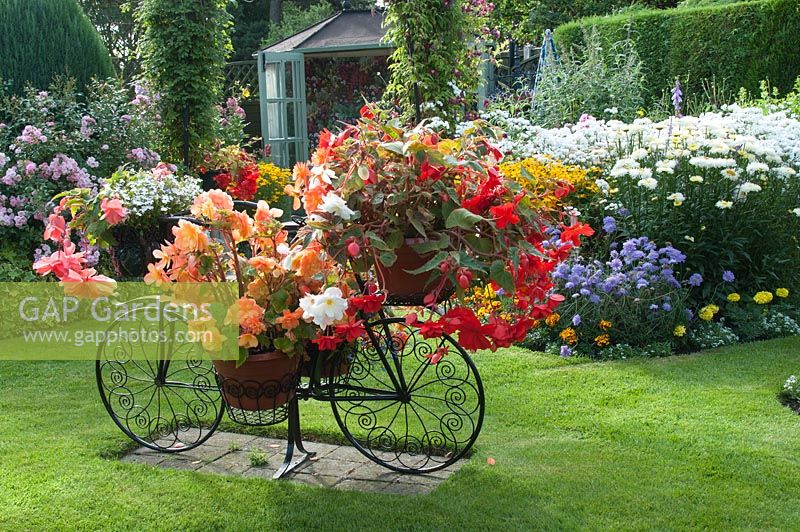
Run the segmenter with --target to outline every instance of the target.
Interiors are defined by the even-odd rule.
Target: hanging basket
[[[395,305],[408,305],[419,306],[424,304],[424,298],[435,285],[431,282],[436,272],[427,272],[419,274],[408,273],[408,271],[417,269],[424,265],[433,257],[433,253],[421,254],[412,248],[410,244],[415,242],[408,238],[405,243],[395,251],[397,258],[392,266],[386,266],[376,260],[375,265],[382,288],[387,292],[386,304]],[[440,292],[436,302],[441,302],[449,298],[455,292],[449,281]]]
[[[236,362],[217,360],[213,362],[219,386],[230,417],[235,422],[246,425],[269,425],[282,422],[288,415],[287,405],[294,398],[299,377],[299,356],[291,357],[280,351],[272,351],[263,353],[250,354],[244,363],[237,367]]]
[[[172,239],[171,229],[174,223],[166,220],[161,220],[156,228],[137,228],[124,225],[120,225],[113,228],[113,235],[118,244],[109,247],[110,256],[113,269],[117,279],[142,278],[147,272],[147,265],[155,260],[152,252],[160,248],[161,244]]]

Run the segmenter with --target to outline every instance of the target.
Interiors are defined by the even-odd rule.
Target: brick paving
[[[430,493],[463,465],[463,460],[443,470],[421,475],[411,475],[396,473],[369,460],[352,447],[304,441],[305,450],[316,452],[316,456],[285,477],[281,481],[335,489],[413,495]],[[180,453],[161,453],[142,447],[123,457],[122,462],[141,464],[167,469],[189,470],[201,473],[270,479],[283,463],[286,441],[282,440],[224,432],[218,432],[202,445],[192,450]],[[261,459],[266,458],[266,464],[253,466],[254,457]],[[413,463],[413,457],[409,456],[402,462]],[[300,456],[296,450],[295,459]]]

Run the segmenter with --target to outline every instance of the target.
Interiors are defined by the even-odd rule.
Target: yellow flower
[[[740,294],[736,293],[731,293],[727,295],[727,300],[731,302],[738,302],[742,299],[741,298]]]
[[[284,190],[292,174],[291,170],[279,167],[272,163],[264,162],[258,163],[259,177],[257,182],[259,190],[258,198],[264,198],[269,204],[276,203],[285,195]]]
[[[753,299],[756,303],[761,305],[770,303],[773,299],[773,294],[768,291],[758,291],[753,297]]]
[[[588,171],[578,166],[568,166],[554,160],[529,158],[519,161],[500,164],[500,169],[504,176],[518,183],[530,193],[533,208],[542,209],[553,209],[560,208],[569,203],[568,197],[586,198],[599,193],[600,189],[595,183],[595,176],[589,174],[599,173],[598,169],[593,168]],[[565,196],[561,194],[567,191],[571,187],[573,191]],[[560,198],[555,194],[558,189]]]
[[[775,295],[781,298],[787,298],[789,295],[789,290],[785,288],[777,288],[775,291]]]
[[[559,334],[560,338],[570,345],[574,345],[578,341],[578,337],[576,331],[572,327],[568,327]]]
[[[249,98],[251,94],[249,89],[248,88],[244,88],[242,92],[242,98],[245,99]]]
[[[558,313],[554,313],[550,315],[545,319],[546,326],[552,327],[556,324],[557,324],[560,319],[560,315]]]
[[[700,309],[698,315],[702,320],[707,321],[711,321],[714,317],[719,311],[719,307],[712,304],[710,304]]]
[[[598,325],[600,329],[605,331],[610,330],[613,326],[613,325],[610,321],[606,320],[600,320],[598,324]]]
[[[605,333],[598,336],[594,339],[595,343],[598,347],[604,347],[610,345],[611,339],[609,334]]]
[[[673,333],[673,335],[677,337],[683,337],[686,333],[686,327],[683,325],[678,325],[674,328]]]

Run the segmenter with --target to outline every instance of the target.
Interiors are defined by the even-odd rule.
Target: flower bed
[[[800,245],[797,239],[800,223],[800,122],[784,112],[730,106],[717,113],[672,118],[659,122],[639,118],[632,123],[597,120],[585,115],[578,124],[547,130],[501,111],[488,112],[485,118],[507,130],[499,145],[514,163],[506,163],[505,170],[512,178],[526,177],[532,189],[552,186],[552,176],[561,175],[563,203],[571,216],[578,216],[600,232],[581,249],[581,254],[560,267],[557,286],[569,298],[561,310],[565,318],[559,327],[537,329],[531,341],[541,348],[550,343],[554,350],[569,354],[573,350],[594,356],[626,356],[647,342],[667,345],[652,352],[706,348],[735,342],[798,333],[794,297],[800,284]],[[655,287],[636,273],[630,280],[618,264],[625,249],[644,239],[655,247],[642,252],[659,268],[657,250],[670,248],[684,259],[669,266],[675,291],[666,311]],[[588,299],[581,290],[595,296],[590,321],[594,324],[612,309],[616,316],[608,344],[631,346],[632,350],[603,350],[596,340],[599,331],[569,324],[570,318],[587,313],[580,303]],[[634,284],[623,291],[595,292],[591,275],[597,276],[600,288],[630,281]],[[661,331],[645,335],[639,327],[660,311],[665,314],[657,320]],[[576,178],[582,171],[593,180],[592,187],[583,186],[583,194],[574,194]],[[676,309],[683,305],[687,308],[681,320]],[[544,166],[551,172],[535,172]]]

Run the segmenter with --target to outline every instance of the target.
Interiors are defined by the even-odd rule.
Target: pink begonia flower
[[[66,277],[70,271],[82,269],[82,265],[85,261],[83,252],[75,253],[75,247],[74,243],[65,241],[63,250],[56,251],[49,256],[43,257],[35,262],[33,266],[34,271],[39,275],[44,276],[50,273],[55,274],[57,278],[62,279]]]
[[[127,210],[119,199],[115,198],[110,199],[108,198],[103,198],[101,202],[101,210],[104,212],[100,219],[107,221],[111,226],[115,225],[124,220],[127,215]]]
[[[62,240],[66,234],[66,220],[61,216],[57,214],[51,214],[48,218],[48,222],[44,232],[44,240],[51,240],[58,242]]]
[[[104,275],[97,275],[97,271],[93,268],[69,271],[65,277],[60,279],[65,294],[76,297],[86,299],[94,299],[112,294],[116,287],[116,281]]]
[[[162,161],[158,163],[152,171],[153,176],[157,179],[160,180],[172,174],[177,168],[176,166],[166,163]]]

